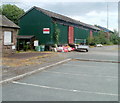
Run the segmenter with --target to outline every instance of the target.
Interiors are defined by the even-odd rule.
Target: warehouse
[[[56,43],[55,36],[55,29],[57,28],[59,31],[58,44],[71,44],[75,43],[80,42],[79,40],[83,39],[87,39],[89,35],[91,38],[92,36],[97,35],[97,33],[100,29],[91,25],[83,23],[79,21],[73,19],[66,16],[61,15],[56,13],[50,12],[52,11],[45,10],[41,8],[37,7],[33,7],[22,16],[19,21],[20,30],[19,35],[25,36],[32,35],[33,37],[33,34],[38,41],[39,41],[39,45],[43,44],[45,45],[49,45],[54,44]]]

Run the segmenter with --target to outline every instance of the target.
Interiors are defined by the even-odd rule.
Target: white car
[[[100,44],[96,44],[96,47],[102,47],[104,45]]]
[[[86,52],[88,52],[89,46],[85,45],[78,45],[77,47],[77,51],[86,50]]]

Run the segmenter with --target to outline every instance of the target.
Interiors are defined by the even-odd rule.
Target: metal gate
[[[90,31],[90,38],[94,37],[93,36],[93,33],[91,29]]]
[[[74,28],[71,26],[69,26],[68,33],[68,42],[69,44],[74,43]]]

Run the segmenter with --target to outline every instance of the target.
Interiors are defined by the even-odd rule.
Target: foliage
[[[9,19],[15,23],[18,24],[18,19],[25,13],[24,10],[23,10],[19,8],[15,5],[5,4],[7,5],[2,5],[2,7],[0,9],[0,13],[4,15]]]
[[[2,15],[2,6],[0,6],[0,15]]]
[[[58,44],[59,44],[59,40],[60,30],[57,25],[57,23],[54,23],[55,29],[54,35],[55,43]]]
[[[92,45],[90,46],[95,45],[93,36],[92,38],[88,37],[87,40],[87,44]]]
[[[120,37],[118,37],[118,45],[120,45]]]
[[[111,32],[110,36],[111,34],[110,38],[110,41],[114,44],[118,44],[119,40],[119,34],[115,29],[113,35]]]
[[[23,50],[26,51],[30,48],[30,45],[24,42],[23,43]]]
[[[114,29],[114,33],[110,33],[110,37],[108,38],[106,37],[106,33],[102,31],[99,31],[97,36],[95,36],[92,38],[88,37],[87,42],[87,44],[91,45],[102,44],[109,44],[107,45],[114,44],[118,44],[119,42],[118,32],[115,30]]]
[[[98,35],[100,36],[98,36],[99,40],[99,43],[102,44],[111,44],[109,40],[106,36],[106,33],[102,31],[100,31]]]

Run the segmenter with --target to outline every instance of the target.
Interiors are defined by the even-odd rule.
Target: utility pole
[[[118,26],[119,38],[120,36],[120,0],[118,3]]]
[[[109,27],[109,12],[108,5],[108,1],[107,3],[107,30]]]

